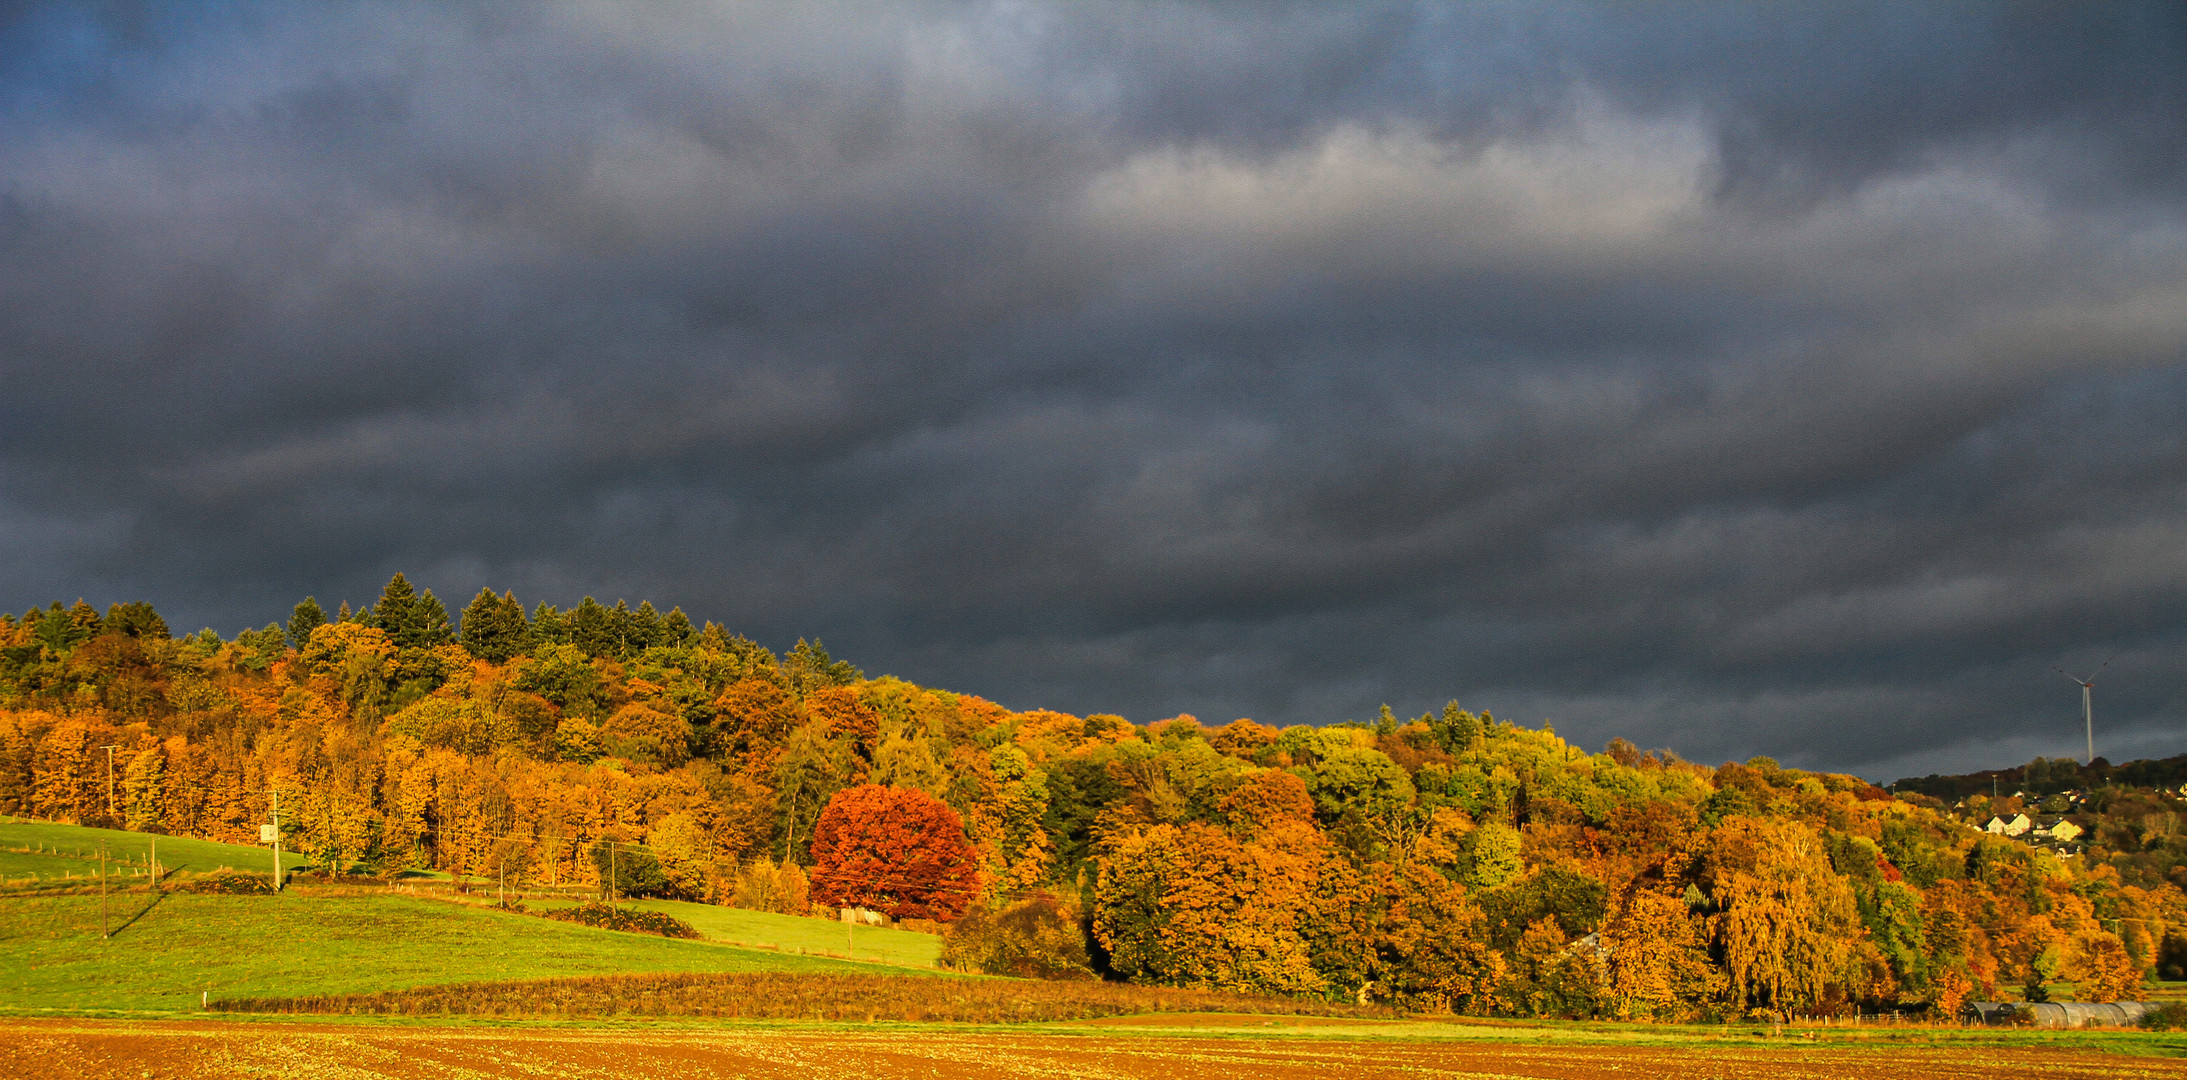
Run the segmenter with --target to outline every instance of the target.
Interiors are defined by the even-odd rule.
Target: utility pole
[[[102,931],[102,941],[110,938],[110,926],[108,916],[107,893],[107,844],[102,840],[99,850],[100,860],[100,887]]]
[[[106,745],[102,747],[107,752],[109,771],[108,800],[108,818],[113,818],[116,812],[115,801],[115,784],[114,751],[119,748],[118,745]]]
[[[617,903],[617,886],[619,875],[616,845],[615,841],[609,840],[611,860],[611,867],[609,881],[610,905]]]

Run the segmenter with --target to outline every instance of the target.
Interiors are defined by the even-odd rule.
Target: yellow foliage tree
[[[1690,1015],[1697,1003],[1721,996],[1725,980],[1711,962],[1707,942],[1683,899],[1636,885],[1621,896],[1602,933],[1609,952],[1608,1006],[1619,1019],[1679,1019]]]
[[[2142,982],[2142,971],[2117,936],[2090,926],[2072,937],[2065,973],[2076,985],[2076,996],[2080,1001],[2111,1002],[2130,998]]]
[[[1856,944],[1866,936],[1851,889],[1834,871],[1814,831],[1795,819],[1733,818],[1717,830],[1709,854],[1714,872],[1714,901],[1720,912],[1711,920],[1731,988],[1738,1001],[1785,1017],[1822,1005],[1833,983],[1842,989],[1850,983]]]

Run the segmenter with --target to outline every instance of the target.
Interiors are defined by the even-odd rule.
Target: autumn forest
[[[2123,998],[2187,946],[2187,892],[2100,846],[2065,855],[1971,828],[1964,807],[1758,759],[1710,767],[1615,740],[1601,753],[1452,704],[1426,716],[1290,727],[1028,711],[858,670],[813,640],[779,654],[680,611],[586,601],[567,611],[484,590],[458,616],[398,575],[370,607],[329,611],[306,599],[287,620],[226,639],[210,630],[176,637],[149,604],[51,606],[0,619],[0,813],[251,844],[277,795],[283,840],[325,875],[383,876],[414,868],[478,878],[596,887],[803,914],[820,907],[862,907],[947,928],[954,962],[991,971],[1306,995],[1487,1015],[1672,1019],[1934,1010],[2064,981],[2089,1001]],[[599,859],[607,840],[632,853],[627,863]]]

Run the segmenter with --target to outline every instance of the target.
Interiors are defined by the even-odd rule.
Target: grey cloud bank
[[[306,594],[362,602],[397,568],[458,604],[484,583],[535,600],[653,598],[778,645],[812,634],[863,666],[1025,707],[1314,723],[1462,702],[1597,745],[1616,734],[1709,761],[1757,754],[1876,777],[2003,765],[2078,747],[2077,691],[2049,669],[2117,658],[2098,687],[2099,750],[2114,758],[2187,752],[2187,17],[2177,5],[1505,6],[684,5],[14,6],[0,27],[0,605],[149,598],[177,624],[262,625]]]

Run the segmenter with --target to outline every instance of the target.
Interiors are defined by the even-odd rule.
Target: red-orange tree
[[[813,899],[825,904],[873,909],[892,916],[952,920],[963,914],[979,891],[978,860],[957,813],[937,798],[914,789],[863,784],[834,794],[817,821],[811,846],[814,862],[811,878]]]

